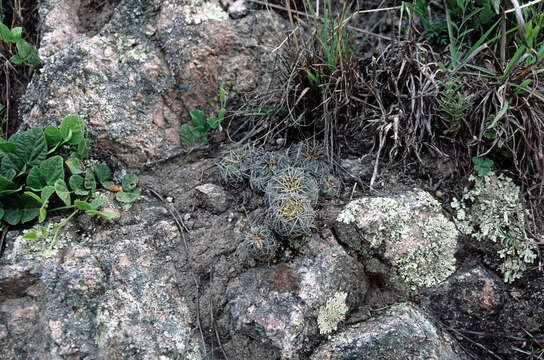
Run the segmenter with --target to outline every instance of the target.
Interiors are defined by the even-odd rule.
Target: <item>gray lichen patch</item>
[[[471,236],[480,241],[489,241],[500,244],[502,248],[496,253],[504,260],[499,269],[503,275],[505,282],[511,282],[521,277],[529,264],[533,262],[537,256],[536,247],[531,241],[526,231],[528,211],[524,208],[520,196],[520,188],[513,183],[512,179],[490,172],[484,177],[471,176],[469,180],[473,182],[474,186],[471,190],[465,189],[461,200],[454,199],[451,205],[456,211],[456,223],[459,229],[463,234]]]
[[[56,231],[57,227],[63,223],[64,219],[61,219],[57,222],[50,221],[44,225],[40,224],[36,224],[31,228],[23,231],[15,238],[12,251],[7,256],[10,261],[16,261],[25,257],[34,257],[41,254],[48,254],[51,244],[51,253],[63,248],[70,246],[75,242],[83,242],[87,240],[84,236],[77,239],[73,230],[74,226],[72,222],[68,222],[59,232],[53,244],[52,243]],[[31,237],[28,235],[32,234],[36,235]]]
[[[360,198],[349,203],[337,218],[341,231],[345,235],[343,240],[350,246],[361,252],[365,256],[369,258],[376,256],[381,259],[385,259],[395,270],[398,276],[413,288],[434,286],[444,280],[455,271],[455,254],[458,233],[454,224],[442,215],[440,203],[425,191],[418,189],[393,197]],[[356,227],[357,231],[349,231],[349,227]]]
[[[185,21],[190,24],[199,24],[204,21],[213,20],[219,20],[219,21],[228,19],[229,17],[228,13],[223,10],[220,6],[211,2],[204,0],[190,0],[188,5],[185,6]]]
[[[320,308],[318,316],[317,321],[319,328],[321,334],[327,334],[337,330],[339,323],[345,319],[345,316],[349,309],[346,303],[347,293],[343,292],[336,292],[333,297],[328,299],[325,305]]]

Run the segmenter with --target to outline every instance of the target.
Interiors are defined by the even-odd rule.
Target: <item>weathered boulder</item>
[[[380,273],[391,280],[398,279],[404,282],[413,289],[433,286],[444,280],[455,271],[455,255],[458,233],[454,224],[442,216],[440,204],[427,192],[417,189],[389,197],[361,198],[350,202],[338,216],[334,224],[339,240],[351,248],[361,253],[366,263],[373,264],[373,269],[367,269],[367,271]],[[385,263],[386,267],[375,266],[377,261]],[[386,271],[375,270],[381,267]]]
[[[78,227],[77,222],[70,222],[61,232],[49,256],[39,256],[49,247],[53,231],[44,239],[37,240],[23,239],[20,231],[8,232],[8,247],[0,265],[0,335],[7,333],[0,343],[0,359],[75,358],[134,358],[149,359],[163,357],[172,358],[197,344],[192,338],[194,316],[188,305],[185,294],[179,292],[176,283],[176,273],[171,252],[178,240],[177,230],[164,208],[155,202],[143,201],[133,206],[131,213],[124,213],[111,223],[103,220],[91,221],[92,227],[84,230]],[[52,224],[63,219],[51,218]]]
[[[418,308],[408,303],[401,303],[390,308],[387,312],[368,321],[351,326],[344,331],[335,335],[316,350],[309,359],[313,360],[354,359],[367,360],[429,359],[452,360],[470,359],[450,335],[439,328]]]
[[[179,130],[181,124],[188,119],[188,111],[198,107],[207,113],[218,110],[217,99],[220,85],[226,89],[230,102],[272,81],[271,68],[275,54],[270,51],[279,43],[281,35],[286,29],[278,16],[266,11],[235,20],[209,12],[207,3],[193,1],[188,3],[170,0],[123,0],[109,17],[102,17],[103,27],[98,31],[84,31],[81,27],[82,19],[78,9],[85,4],[79,0],[49,0],[40,3],[41,21],[44,25],[40,55],[43,65],[41,72],[34,77],[21,101],[20,111],[26,127],[56,124],[67,114],[76,113],[83,116],[95,145],[116,155],[127,165],[135,167],[147,162],[164,158],[181,149]],[[223,10],[216,5],[219,15]]]
[[[317,322],[320,309],[326,306],[327,301],[339,293],[345,293],[347,297],[345,301],[347,307],[353,309],[363,302],[368,285],[362,265],[346,253],[336,241],[330,232],[326,230],[322,236],[314,235],[306,247],[309,251],[304,257],[296,258],[292,263],[284,263],[273,266],[251,269],[229,284],[227,291],[226,317],[224,323],[231,331],[234,343],[250,339],[257,344],[262,344],[267,351],[286,359],[296,359],[311,349],[320,330]],[[250,352],[246,355],[255,358],[256,354]]]

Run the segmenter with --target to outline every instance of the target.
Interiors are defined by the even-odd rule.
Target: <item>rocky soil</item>
[[[428,182],[414,175],[403,179],[394,171],[382,173],[377,184],[383,184],[379,192],[364,191],[346,174],[346,187],[334,198],[321,198],[315,207],[316,219],[311,233],[294,239],[280,238],[275,254],[265,259],[251,258],[243,251],[248,230],[266,221],[267,198],[246,183],[236,189],[218,181],[216,164],[221,152],[200,152],[184,157],[179,135],[179,126],[189,120],[188,111],[197,107],[206,112],[216,111],[218,87],[225,87],[233,104],[243,101],[245,94],[276,81],[272,73],[275,49],[291,28],[277,13],[252,9],[250,2],[236,1],[117,0],[98,7],[86,0],[43,0],[39,2],[42,30],[40,56],[44,65],[29,85],[21,106],[22,128],[58,124],[63,117],[74,112],[84,117],[97,159],[103,160],[119,172],[127,169],[139,174],[143,196],[131,208],[117,208],[118,217],[108,220],[81,215],[64,228],[50,256],[40,256],[49,243],[22,239],[23,228],[7,233],[7,248],[0,262],[0,359],[423,359],[523,359],[484,334],[525,338],[528,332],[536,335],[544,333],[544,280],[536,271],[507,286],[497,274],[495,253],[470,244],[458,231]],[[342,166],[368,183],[374,165],[362,157],[342,161]],[[50,225],[63,220],[61,214],[47,220]],[[518,342],[517,347],[531,348],[529,343]],[[472,337],[465,329],[483,335]]]

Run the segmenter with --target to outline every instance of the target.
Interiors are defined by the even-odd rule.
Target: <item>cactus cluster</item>
[[[250,171],[250,167],[254,149],[248,145],[234,150],[230,150],[221,156],[217,164],[219,171],[219,178],[221,182],[235,187],[240,185],[249,177]]]
[[[266,195],[269,203],[272,203],[275,198],[285,194],[292,194],[299,195],[308,199],[313,207],[317,204],[319,192],[319,187],[317,182],[313,176],[307,173],[302,168],[288,167],[275,175],[270,179],[266,188]]]
[[[314,176],[319,179],[331,172],[331,168],[325,160],[325,155],[322,144],[318,142],[302,142],[293,146],[289,150],[289,157],[296,167],[300,167],[306,172]]]
[[[230,151],[222,156],[218,164],[220,181],[233,186],[238,186],[247,180],[253,190],[265,193],[269,208],[267,212],[267,226],[277,234],[283,237],[293,237],[309,233],[314,223],[315,215],[313,207],[317,204],[320,192],[326,196],[337,196],[340,186],[339,181],[330,174],[331,168],[325,161],[324,153],[319,143],[304,142],[295,145],[285,152],[268,152],[249,146]],[[245,249],[248,254],[254,257],[266,257],[275,251],[275,239],[261,229],[258,237],[255,228],[250,231],[245,240]]]
[[[269,260],[273,258],[278,248],[278,243],[274,234],[267,226],[254,226],[247,232],[242,245],[242,250],[245,255],[261,260]]]
[[[253,161],[251,166],[250,179],[250,185],[253,190],[263,192],[265,191],[268,183],[275,173],[285,168],[289,165],[289,161],[287,157],[279,152],[261,152],[253,157]]]
[[[303,235],[309,233],[314,223],[315,215],[313,208],[308,198],[294,193],[285,193],[273,198],[269,206],[267,217],[268,224],[278,235],[286,237],[297,236]]]

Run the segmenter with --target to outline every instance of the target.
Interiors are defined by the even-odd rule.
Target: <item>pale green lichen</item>
[[[44,225],[38,223],[28,230],[23,230],[21,234],[15,238],[12,250],[8,256],[8,259],[15,260],[25,256],[34,256],[40,254],[49,254],[49,248],[54,236],[57,227],[64,221],[60,220],[58,223],[50,222]],[[74,239],[72,229],[73,225],[69,222],[59,233],[51,250],[54,251],[71,245],[76,239]],[[32,233],[36,236],[32,238],[27,236]]]
[[[367,233],[370,248],[376,249],[385,244],[385,251],[384,255],[396,269],[399,276],[413,288],[434,286],[449,277],[455,270],[455,252],[457,244],[457,232],[454,224],[442,215],[440,203],[427,192],[418,189],[392,198],[365,198],[351,201],[336,219],[346,224],[353,224]],[[370,224],[378,224],[376,229],[365,228]]]
[[[459,229],[463,234],[471,236],[480,241],[491,241],[501,244],[502,249],[498,251],[499,256],[504,260],[499,269],[503,275],[505,283],[511,282],[521,277],[529,264],[533,262],[537,256],[536,247],[526,233],[526,217],[529,213],[524,208],[520,196],[520,188],[513,183],[512,179],[490,172],[482,178],[472,176],[468,179],[475,184],[471,190],[465,189],[461,200],[454,199],[451,205],[456,211],[456,223]]]
[[[190,350],[188,351],[186,359],[189,360],[201,360],[202,358],[201,352],[200,351],[200,347],[198,343],[192,342],[189,344],[189,348]]]
[[[319,328],[321,334],[327,334],[337,330],[338,324],[345,319],[345,316],[349,309],[345,301],[347,297],[347,293],[343,292],[336,292],[334,296],[328,299],[325,305],[320,308],[318,316],[317,321]]]
[[[191,0],[188,5],[185,6],[185,21],[190,24],[199,24],[204,21],[211,20],[224,20],[228,19],[228,14],[222,8],[215,4],[204,0]]]

